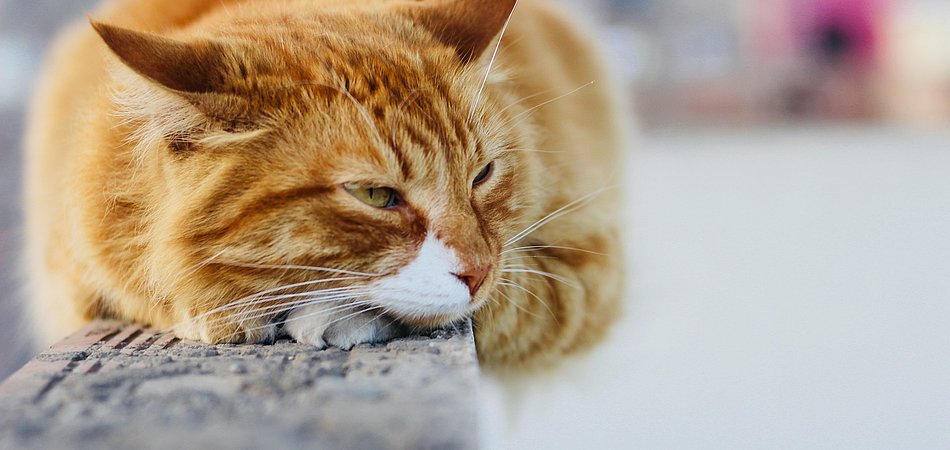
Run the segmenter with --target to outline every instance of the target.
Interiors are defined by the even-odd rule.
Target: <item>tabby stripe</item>
[[[196,241],[218,240],[229,234],[241,230],[247,222],[253,222],[257,217],[268,213],[275,209],[281,208],[292,202],[311,198],[332,192],[335,188],[324,186],[306,186],[267,194],[241,208],[239,212],[229,221],[218,227],[193,235],[192,239]]]
[[[400,144],[395,138],[391,132],[389,136],[388,148],[392,151],[399,163],[401,172],[404,179],[409,179],[411,176],[411,166]]]
[[[432,141],[431,136],[417,128],[414,124],[406,123],[403,128],[406,132],[411,142],[417,145],[427,158],[431,156],[432,148]]]

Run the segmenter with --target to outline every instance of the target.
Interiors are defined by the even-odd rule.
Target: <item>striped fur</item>
[[[27,261],[31,284],[33,320],[39,337],[46,344],[96,317],[115,317],[175,330],[180,336],[212,342],[260,342],[273,338],[275,321],[303,302],[325,301],[360,314],[377,314],[362,294],[374,282],[397,273],[413,259],[427,236],[434,236],[468,265],[492,268],[472,300],[480,357],[490,367],[541,367],[599,340],[617,315],[622,286],[617,193],[610,188],[622,138],[612,92],[589,45],[560,13],[540,0],[521,0],[495,53],[512,1],[487,6],[479,1],[295,0],[131,0],[106,3],[94,15],[96,29],[81,23],[64,32],[53,51],[32,110],[26,151]],[[362,204],[342,188],[350,184],[396,188],[406,202],[390,211]],[[406,326],[429,328],[460,318],[421,314],[390,317]],[[491,161],[495,168],[484,185],[472,186],[475,176]]]

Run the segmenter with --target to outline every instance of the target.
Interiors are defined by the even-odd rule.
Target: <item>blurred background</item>
[[[586,22],[629,95],[625,99],[635,114],[630,126],[639,135],[629,155],[627,248],[631,256],[628,313],[607,345],[550,376],[523,380],[487,377],[484,398],[487,448],[950,448],[950,154],[950,3],[946,0],[560,0]],[[20,365],[29,355],[17,326],[19,221],[19,146],[25,106],[45,48],[57,26],[90,10],[93,0],[0,0],[0,343],[0,378]]]
[[[592,0],[574,3],[580,8],[596,7],[605,40],[609,42],[624,78],[639,91],[639,111],[646,126],[696,125],[760,125],[795,122],[841,121],[923,125],[944,125],[950,120],[950,3],[943,0]]]

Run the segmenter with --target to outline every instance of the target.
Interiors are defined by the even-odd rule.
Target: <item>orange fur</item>
[[[176,331],[180,336],[212,342],[265,341],[268,324],[287,298],[233,304],[253,294],[314,280],[313,266],[384,277],[408,264],[427,235],[435,235],[472,267],[491,267],[487,278],[472,298],[481,360],[497,368],[542,365],[598,341],[617,314],[622,285],[616,192],[603,189],[616,169],[621,130],[610,91],[590,46],[561,14],[540,0],[522,0],[513,16],[484,91],[480,91],[511,1],[488,5],[473,0],[412,2],[377,0],[262,1],[242,0],[131,0],[106,3],[95,15],[94,28],[80,23],[64,33],[53,52],[32,110],[26,153],[28,256],[34,322],[39,338],[47,344],[97,316],[117,317]],[[356,200],[341,187],[351,183],[396,189],[405,203],[390,210],[374,209]],[[583,209],[557,218],[507,246],[508,241],[548,214],[579,199]],[[424,314],[394,318],[414,326],[440,325],[459,318]],[[321,287],[346,289],[365,281],[344,276]],[[484,185],[473,187],[472,180],[492,160],[496,168]]]

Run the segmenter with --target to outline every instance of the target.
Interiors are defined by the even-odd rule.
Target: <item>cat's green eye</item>
[[[368,188],[355,185],[346,185],[345,188],[349,193],[359,200],[368,205],[377,208],[385,209],[392,208],[400,204],[400,198],[398,194],[394,189],[382,187]]]
[[[473,183],[474,186],[477,186],[483,183],[489,178],[493,171],[494,167],[494,163],[492,162],[485,166],[478,174],[474,180]]]

